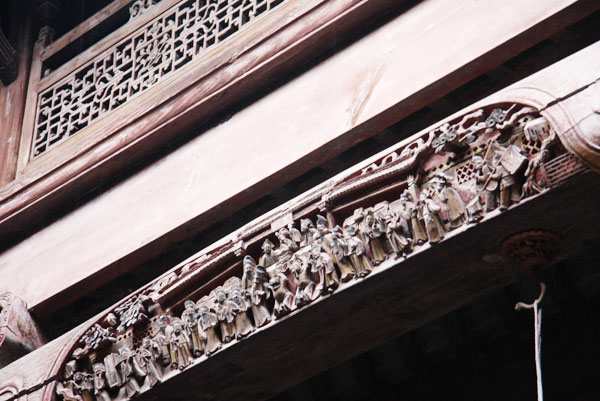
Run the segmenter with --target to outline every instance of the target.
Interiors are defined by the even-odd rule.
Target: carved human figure
[[[93,376],[94,393],[96,400],[101,401],[111,401],[111,398],[107,390],[107,383],[105,377],[106,368],[104,363],[96,363],[92,366],[94,378]]]
[[[236,338],[236,332],[235,319],[237,311],[237,305],[229,299],[226,292],[221,287],[215,291],[215,297],[213,307],[220,325],[222,342],[226,343],[231,341]]]
[[[465,205],[458,191],[451,186],[449,178],[443,174],[439,174],[434,177],[431,182],[436,187],[437,197],[445,209],[450,228],[456,228],[463,224],[467,219],[466,210]]]
[[[157,322],[159,328],[158,332],[154,338],[156,342],[160,348],[161,354],[160,358],[163,366],[167,366],[171,363],[171,359],[169,347],[169,339],[167,335],[167,328],[169,327],[168,316],[163,314],[158,317]]]
[[[216,314],[205,305],[200,305],[200,326],[206,335],[205,352],[205,356],[210,356],[221,348],[221,342],[216,332],[216,328],[219,324]]]
[[[268,285],[269,278],[264,267],[255,265],[257,264],[250,255],[244,256],[243,265],[242,288],[246,291],[246,295],[250,301],[253,319],[256,327],[261,327],[271,321],[271,315],[267,307],[266,303],[269,296]]]
[[[429,189],[423,189],[420,196],[419,206],[422,218],[424,222],[428,238],[431,243],[436,243],[440,241],[444,238],[444,227],[440,217],[441,206],[435,202]]]
[[[56,394],[62,396],[64,401],[84,401],[78,390],[76,390],[76,383],[74,379],[74,376],[76,368],[76,361],[72,360],[65,364],[64,372],[64,376],[63,380],[59,381],[56,388]]]
[[[522,166],[526,159],[521,153],[517,146],[511,144],[504,148],[496,146],[493,159],[494,168],[490,176],[490,180],[494,180],[499,183],[499,190],[500,210],[505,210],[514,202],[518,202],[521,197],[520,188],[514,175]]]
[[[117,365],[121,378],[122,386],[123,386],[126,397],[130,399],[140,392],[140,387],[135,377],[145,377],[146,372],[138,365],[135,353],[128,347],[124,345],[119,350],[118,359],[119,361]]]
[[[413,241],[413,244],[421,245],[428,239],[426,230],[420,218],[420,212],[416,202],[409,190],[405,190],[402,194],[400,198],[400,202],[405,212],[404,216],[407,217],[409,216],[411,233]]]
[[[313,301],[316,293],[315,289],[317,283],[315,282],[313,274],[308,263],[307,257],[301,257],[295,254],[290,263],[290,270],[294,277],[296,284],[296,292],[294,296],[294,302],[298,307],[309,303]]]
[[[388,216],[388,220],[386,226],[386,236],[391,247],[397,256],[404,256],[410,252],[412,240],[410,237],[409,221],[403,217],[402,213],[398,211],[391,211]]]
[[[248,335],[254,331],[254,328],[248,316],[248,303],[244,295],[244,292],[241,287],[237,286],[233,286],[230,291],[229,297],[232,302],[236,305],[237,309],[235,317],[235,324],[236,338],[240,339]]]
[[[374,262],[376,264],[383,262],[386,258],[386,252],[384,247],[383,236],[385,232],[385,228],[382,223],[382,221],[374,216],[372,210],[368,210],[363,221],[361,229],[366,241]]]
[[[200,357],[204,352],[204,343],[206,335],[201,329],[199,323],[199,307],[191,300],[186,300],[184,303],[184,311],[182,314],[182,320],[191,342],[192,353],[194,357]]]
[[[340,270],[341,278],[341,282],[345,282],[355,277],[355,271],[348,256],[347,256],[345,251],[346,247],[345,241],[340,227],[338,226],[332,230],[327,227],[327,222],[324,217],[319,215],[317,219],[317,229],[321,237],[321,247],[325,252],[329,254]]]
[[[263,253],[259,259],[259,264],[264,267],[267,268],[273,265],[278,262],[277,256],[274,250],[274,246],[272,242],[267,238],[263,243],[261,248]]]
[[[184,328],[184,323],[178,318],[173,318],[172,321],[171,326],[167,328],[171,363],[171,368],[183,370],[183,369],[191,364],[191,342],[187,332]]]
[[[366,253],[366,247],[363,241],[358,235],[356,224],[350,224],[346,229],[344,234],[346,245],[346,252],[349,257],[358,277],[362,278],[368,275],[372,271],[373,267]]]
[[[289,223],[291,224],[288,224],[287,228],[290,234],[291,239],[293,240],[295,244],[295,248],[298,249],[300,248],[302,240],[302,235],[300,231],[296,228],[295,228],[293,223]]]
[[[319,279],[319,289],[322,294],[328,294],[334,292],[339,285],[339,278],[332,259],[327,253],[322,251],[320,245],[316,244],[312,244],[311,247],[307,262],[310,267],[312,273],[318,275]]]
[[[141,346],[137,350],[136,354],[137,364],[145,373],[150,387],[152,387],[161,380],[161,369],[158,363],[161,353],[160,346],[153,340],[147,337],[143,338]]]
[[[95,391],[94,382],[94,375],[90,374],[86,372],[76,372],[73,377],[74,382],[75,390],[80,396],[82,398],[76,400],[88,401],[92,401],[95,397],[92,395]],[[96,399],[103,400],[103,398],[97,396]],[[107,397],[109,395],[103,394]],[[65,401],[69,399],[65,398]]]
[[[288,286],[288,280],[286,276],[280,272],[276,272],[269,282],[269,287],[273,295],[275,302],[273,311],[275,318],[279,318],[288,313],[293,309],[294,295],[290,290]]]
[[[544,174],[539,174],[539,170],[542,165],[550,159],[551,155],[550,149],[557,141],[556,131],[552,129],[545,118],[541,117],[527,123],[523,129],[528,140],[541,140],[542,142],[539,153],[528,161],[527,167],[524,174],[525,178],[525,182],[522,187],[522,193],[526,196],[531,196],[542,191],[547,184],[544,180]]]
[[[288,228],[282,227],[276,234],[279,241],[279,246],[276,252],[277,259],[280,263],[284,263],[290,260],[292,256],[298,249],[298,244],[293,240],[292,235]]]
[[[320,237],[319,233],[310,219],[301,219],[300,224],[300,229],[301,239],[300,248],[311,244]]]

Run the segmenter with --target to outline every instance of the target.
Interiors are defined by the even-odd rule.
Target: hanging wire
[[[515,310],[519,311],[523,309],[534,309],[534,321],[535,343],[535,361],[537,381],[537,387],[538,401],[543,401],[542,371],[541,368],[541,344],[542,340],[541,335],[542,311],[540,305],[546,291],[546,285],[540,281],[541,292],[538,298],[531,304],[526,304],[522,302],[518,302],[515,306]]]

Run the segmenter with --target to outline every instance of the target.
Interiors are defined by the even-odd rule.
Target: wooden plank
[[[226,216],[285,182],[387,125],[440,94],[451,85],[464,79],[483,65],[482,56],[490,64],[509,55],[508,44],[515,47],[515,41],[530,40],[550,23],[563,23],[564,12],[572,13],[571,2],[557,1],[546,3],[548,7],[540,10],[539,3],[510,9],[501,0],[457,9],[441,2],[421,3],[309,71],[237,113],[231,119],[193,139],[177,150],[16,246],[0,255],[0,273],[11,280],[0,284],[18,289],[31,307],[50,310],[137,265],[143,260],[160,252],[168,243],[177,241]],[[118,138],[122,143],[142,133],[157,134],[148,128],[157,125],[163,133],[186,127],[197,108],[185,109],[185,115],[178,114],[190,98],[197,98],[206,88],[199,86],[187,90],[171,101],[163,111],[180,116],[162,123],[162,116],[149,116],[127,127]],[[103,149],[96,149],[75,162],[78,169],[90,160],[100,163]],[[422,64],[421,54],[437,54],[438,62]],[[12,196],[11,202],[36,202],[36,197]],[[106,164],[99,164],[95,171],[104,176],[112,171]],[[448,18],[432,24],[443,8]],[[53,197],[52,187],[44,187],[44,196]],[[415,32],[423,32],[417,41],[408,40]],[[1,228],[17,230],[17,225],[4,224]],[[68,180],[70,172],[61,171],[62,178]],[[467,11],[471,12],[469,20],[460,17]],[[54,271],[59,265],[62,273],[58,278]],[[151,150],[157,142],[145,143]],[[29,280],[34,273],[39,280]],[[101,145],[109,148],[110,140]],[[497,28],[480,30],[482,26]]]
[[[20,23],[16,24],[17,28],[11,38],[13,42],[18,44],[17,49],[19,60],[17,79],[7,87],[0,87],[0,105],[4,105],[0,114],[0,187],[15,179],[19,152],[19,145],[21,138],[21,130],[27,95],[27,88],[32,58],[33,36],[34,36],[32,22],[26,6],[20,5],[13,1],[11,13]]]

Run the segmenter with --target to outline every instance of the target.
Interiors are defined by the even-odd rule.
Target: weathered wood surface
[[[18,27],[9,36],[13,43],[17,43],[18,63],[17,79],[7,87],[0,87],[0,104],[2,108],[0,115],[0,186],[5,185],[15,178],[21,130],[23,118],[31,60],[31,51],[33,40],[33,28],[27,5],[18,5],[13,1],[11,12],[16,21],[20,21],[20,24],[14,24]]]
[[[564,255],[575,254],[584,249],[589,241],[598,239],[597,226],[600,222],[600,212],[595,206],[600,200],[600,181],[595,173],[588,172],[575,177],[561,187],[532,198],[507,211],[466,230],[458,230],[443,242],[426,248],[404,261],[388,260],[365,279],[345,284],[331,296],[322,299],[239,342],[233,343],[209,358],[189,367],[183,372],[137,398],[152,400],[238,399],[250,400],[267,398],[300,381],[423,324],[481,296],[514,282],[525,274],[498,253],[501,239],[515,232],[531,228],[552,230],[564,236],[566,247]],[[41,383],[49,383],[40,390],[29,395],[28,400],[51,400],[53,395],[53,378],[58,368],[57,359],[66,358],[70,346],[89,324],[87,323],[15,362],[0,371],[0,395],[7,384],[14,384],[20,392]]]
[[[444,2],[420,3],[384,26],[235,115],[229,120],[197,137],[181,148],[14,247],[0,255],[0,273],[11,278],[0,285],[21,294],[32,308],[51,310],[128,269],[162,249],[165,243],[175,241],[210,224],[369,135],[381,129],[491,65],[498,62],[569,21],[567,17],[580,16],[583,2],[557,1],[545,3],[542,8],[537,1],[507,8],[504,1],[448,7]],[[86,165],[93,160],[97,173],[108,174],[114,170],[102,161],[105,148],[141,133],[153,134],[151,127],[165,120],[162,112],[140,120],[92,152],[73,161],[73,166],[88,171]],[[20,230],[15,224],[19,217],[35,218],[17,211],[26,202],[34,211],[37,197],[26,190],[9,198],[8,204],[17,220],[5,220],[1,230],[6,234]],[[205,90],[202,85],[180,94],[161,110],[169,115],[175,114],[192,98]],[[61,192],[77,188],[78,181],[70,181],[73,186],[38,188],[46,200],[57,201]],[[191,117],[188,112],[160,129],[173,131],[186,125]],[[57,170],[55,177],[68,180],[74,170]],[[435,55],[430,62],[423,62],[423,54]],[[439,21],[440,9],[444,9],[444,19]],[[418,40],[414,40],[414,32],[421,32]],[[60,267],[61,273],[58,277],[54,270]]]

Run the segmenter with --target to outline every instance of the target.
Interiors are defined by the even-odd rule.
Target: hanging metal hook
[[[539,297],[531,304],[527,304],[522,302],[518,302],[515,306],[515,310],[518,311],[522,309],[534,309],[535,304],[537,303],[537,304],[541,303],[546,291],[546,284],[540,281],[539,283],[541,288],[541,291]]]

